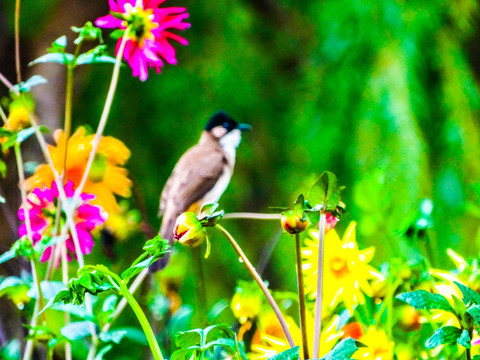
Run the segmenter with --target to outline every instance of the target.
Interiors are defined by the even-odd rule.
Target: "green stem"
[[[471,360],[471,349],[466,349],[466,358],[467,360]]]
[[[301,250],[300,235],[295,233],[296,255],[297,281],[300,315],[300,321],[301,329],[304,360],[309,359],[308,342],[307,328],[306,319],[305,294],[304,287],[303,274],[301,254]]]
[[[20,8],[20,0],[16,0],[15,5],[15,59],[15,65],[16,69],[17,83],[20,84],[21,82],[21,76],[20,55],[20,40],[19,30]]]
[[[105,269],[98,269],[102,272],[109,276],[113,281],[117,283],[112,285],[118,285],[121,293],[124,297],[134,312],[144,332],[155,360],[164,360],[164,359],[157,341],[152,329],[143,311],[138,303],[130,292],[128,288],[122,279],[116,274],[110,271],[106,271]],[[92,269],[97,269],[97,266],[87,266]]]
[[[281,219],[282,214],[267,214],[259,213],[243,212],[240,212],[236,213],[228,213],[223,216],[222,219],[243,219],[262,220],[277,220]]]
[[[76,190],[72,203],[74,206],[78,200],[86,182],[98,148],[110,111],[115,93],[118,82],[121,62],[126,42],[127,42],[130,29],[128,26],[124,34],[117,54],[111,81],[106,100],[95,136],[92,143],[92,147],[83,176],[79,185]]]
[[[326,222],[326,214],[322,211],[320,212],[319,231],[319,244],[317,276],[317,287],[315,307],[314,337],[313,350],[312,359],[319,359],[320,349],[320,345],[322,314],[323,290],[323,266],[324,246],[324,242]]]
[[[207,311],[208,306],[207,305],[207,299],[205,285],[205,281],[202,263],[202,256],[201,251],[199,247],[195,248],[192,248],[192,253],[194,260],[198,276],[198,283],[196,287],[197,293],[197,301],[199,308],[200,320],[202,324],[206,325],[205,322]]]
[[[238,244],[228,231],[219,224],[215,225],[215,227],[220,230],[230,243],[240,257],[252,276],[259,286],[267,299],[277,317],[278,321],[279,321],[290,347],[295,347],[295,344],[288,328],[288,326],[278,306],[269,291],[265,284]]]
[[[157,341],[152,329],[144,313],[138,303],[135,299],[131,294],[126,286],[122,283],[120,283],[121,290],[123,295],[134,312],[144,332],[155,360],[164,360],[164,359]]]
[[[27,230],[27,237],[33,245],[33,240],[31,224],[29,214],[27,210],[27,196],[25,186],[23,160],[19,143],[17,142],[14,146],[16,160],[19,179],[19,184],[22,201],[22,207],[24,210],[25,222]],[[38,293],[38,299],[35,304],[33,315],[30,326],[35,327],[37,320],[37,315],[41,308],[43,308],[44,303],[44,299],[41,287],[37,264],[35,259],[31,259],[30,262],[34,280]],[[23,360],[30,360],[33,352],[33,340],[28,340],[25,349]],[[45,319],[44,314],[41,319]]]

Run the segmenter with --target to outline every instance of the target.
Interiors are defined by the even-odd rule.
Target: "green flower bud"
[[[308,217],[301,211],[289,210],[284,213],[281,219],[281,223],[284,230],[290,234],[294,234],[302,232],[306,230],[310,225],[310,221]]]
[[[183,213],[177,218],[174,230],[174,238],[179,241],[183,245],[193,247],[197,247],[205,240],[207,236],[206,231],[197,217],[193,212],[187,212]]]

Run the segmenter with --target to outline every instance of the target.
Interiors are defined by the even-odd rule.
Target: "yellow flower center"
[[[334,274],[338,277],[343,277],[347,272],[348,274],[348,269],[346,260],[340,257],[334,257],[330,262],[330,268]]]
[[[131,26],[132,35],[129,37],[134,41],[138,43],[140,47],[142,47],[146,39],[154,39],[154,35],[152,34],[152,30],[158,27],[159,25],[153,21],[154,17],[153,13],[153,9],[143,9],[143,1],[138,0],[134,7],[133,5],[127,3],[124,8],[125,12],[124,14],[126,19],[123,23],[124,26]]]

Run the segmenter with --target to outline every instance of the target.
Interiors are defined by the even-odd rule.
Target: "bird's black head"
[[[210,119],[205,127],[205,131],[210,131],[215,128],[217,127],[221,127],[225,129],[227,133],[239,127],[239,123],[232,118],[222,110],[220,110],[215,113]]]

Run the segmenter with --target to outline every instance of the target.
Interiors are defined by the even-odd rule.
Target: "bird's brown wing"
[[[160,204],[160,213],[164,215],[161,232],[162,237],[170,239],[170,233],[173,232],[173,225],[177,217],[182,213],[188,210],[191,205],[200,200],[213,188],[224,170],[225,162],[223,151],[218,148],[207,148],[197,145],[189,150],[181,157],[168,180],[162,193]]]

